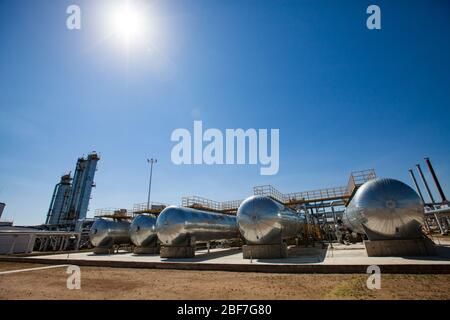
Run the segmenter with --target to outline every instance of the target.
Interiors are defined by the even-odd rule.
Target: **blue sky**
[[[321,1],[191,0],[145,1],[145,12],[151,21],[153,36],[131,46],[127,50],[114,39],[105,38],[105,23],[110,7],[122,1],[106,1],[2,0],[0,4],[0,201],[8,203],[4,215],[19,224],[35,224],[44,222],[53,188],[62,173],[73,170],[77,157],[95,150],[101,155],[90,208],[117,207],[131,208],[133,203],[146,201],[148,177],[147,157],[158,157],[154,173],[152,200],[178,204],[182,196],[195,194],[220,201],[244,198],[251,194],[253,185],[272,184],[284,192],[291,192],[345,185],[350,171],[375,168],[379,176],[396,178],[410,184],[407,170],[430,156],[446,192],[450,196],[450,128],[450,5],[448,1]],[[192,129],[194,120],[202,120],[205,128],[280,128],[280,170],[276,176],[260,176],[258,166],[175,166],[170,159],[172,130],[179,128]],[[82,30],[70,31],[65,27],[67,5],[78,4],[82,11]],[[366,27],[366,9],[371,3],[381,6],[382,30],[369,31]]]

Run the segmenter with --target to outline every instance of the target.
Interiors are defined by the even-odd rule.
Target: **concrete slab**
[[[6,261],[10,260],[17,261],[43,263],[71,263],[81,265],[112,267],[157,268],[205,270],[242,271],[267,272],[312,273],[353,273],[366,272],[367,266],[372,265],[380,265],[382,272],[397,273],[450,273],[450,245],[437,245],[438,255],[425,257],[368,257],[363,244],[347,245],[335,245],[324,248],[318,247],[289,247],[288,252],[289,258],[279,259],[255,259],[251,260],[243,259],[242,250],[238,248],[224,249],[211,249],[210,253],[205,250],[198,250],[194,258],[161,258],[158,254],[144,256],[126,252],[115,254],[98,255],[91,252],[82,252],[66,254],[58,254],[42,256],[18,257],[2,257],[0,260]]]
[[[133,252],[136,254],[159,254],[160,250],[160,247],[156,246],[153,246],[149,247],[135,247]]]
[[[243,255],[243,259],[268,259],[287,258],[288,254],[287,246],[285,243],[280,245],[245,245],[242,247]]]
[[[160,257],[161,259],[166,258],[191,258],[195,257],[195,251],[196,253],[195,247],[191,246],[178,247],[176,246],[172,247],[168,246],[162,246],[160,250]]]
[[[367,240],[363,242],[366,248],[367,255],[370,257],[393,256],[409,256],[413,255],[420,256],[432,256],[437,254],[435,246],[433,242],[427,238],[423,238],[419,239],[409,239],[387,240]]]

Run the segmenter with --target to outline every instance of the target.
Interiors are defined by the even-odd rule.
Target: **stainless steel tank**
[[[235,216],[234,216],[197,210],[184,207],[171,206],[164,209],[157,218],[156,224],[158,237],[162,245],[171,246],[189,246],[193,245],[197,242],[204,242],[218,240],[229,240],[239,238],[239,233]]]
[[[374,179],[365,183],[358,189],[343,215],[343,223],[353,231],[362,234],[366,234],[369,240],[391,239],[398,238],[406,239],[411,238],[417,238],[421,236],[421,227],[424,217],[424,204],[416,192],[410,187],[402,182],[392,179]]]
[[[156,216],[152,215],[137,215],[133,220],[130,226],[129,233],[130,231],[130,238],[134,245],[141,247],[152,246],[156,245],[157,241],[156,224]]]
[[[300,232],[305,222],[305,216],[300,214],[284,205],[266,196],[251,196],[242,202],[238,210],[237,217],[238,224],[241,234],[249,244],[281,244],[283,240],[290,238],[295,238]]]
[[[127,221],[118,221],[103,219],[97,219],[93,224],[91,228],[89,233],[90,241],[95,247],[107,248],[111,248],[113,245],[128,244],[130,243],[129,228],[131,224]]]

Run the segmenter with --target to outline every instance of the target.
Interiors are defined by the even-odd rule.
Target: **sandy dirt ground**
[[[278,274],[201,271],[162,270],[115,268],[81,267],[81,290],[68,290],[66,284],[68,275],[64,268],[29,271],[18,273],[0,274],[0,299],[178,299],[182,300],[201,299],[358,299],[450,299],[450,275],[381,275],[381,290],[370,290],[365,286],[368,275],[360,274],[349,275],[331,274],[327,275],[313,274]],[[0,271],[40,267],[43,265],[0,262]]]

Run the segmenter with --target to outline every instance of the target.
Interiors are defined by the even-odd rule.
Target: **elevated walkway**
[[[356,191],[361,185],[370,180],[376,178],[375,170],[369,169],[370,170],[356,171],[351,173],[347,186],[334,187],[301,192],[287,193],[283,193],[281,192],[271,185],[254,186],[254,195],[268,196],[288,206],[296,206],[311,203],[332,201],[341,200],[346,204],[350,201]]]

